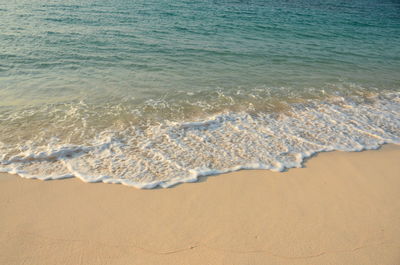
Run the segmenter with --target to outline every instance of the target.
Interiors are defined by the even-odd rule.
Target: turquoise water
[[[60,1],[18,0],[0,3],[0,165],[5,171],[42,179],[75,176],[87,181],[108,181],[143,187],[195,180],[197,176],[245,168],[266,168],[278,170],[301,165],[303,158],[320,151],[335,150],[357,150],[377,147],[384,142],[399,142],[400,36],[400,2],[386,0],[326,1],[308,0],[286,1],[186,1],[170,0],[130,1],[126,0]]]

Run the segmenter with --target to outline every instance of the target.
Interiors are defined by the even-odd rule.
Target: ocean
[[[386,143],[400,144],[400,2],[393,0],[289,0],[283,1],[253,0],[204,0],[200,1],[178,0],[98,0],[94,1],[16,0],[0,2],[0,171],[43,180],[76,177],[86,182],[119,183],[140,188],[169,187],[181,182],[195,182],[198,177],[243,169],[266,169],[280,171],[302,166],[305,158],[322,151],[358,151],[377,148]]]

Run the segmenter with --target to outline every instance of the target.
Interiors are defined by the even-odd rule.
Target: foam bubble
[[[116,183],[141,188],[167,187],[184,182],[194,182],[201,176],[217,174],[244,169],[266,169],[278,171],[302,166],[304,159],[318,152],[337,150],[344,151],[358,151],[377,148],[384,143],[400,144],[400,93],[389,93],[364,100],[339,97],[328,100],[292,104],[288,109],[282,112],[260,112],[254,115],[245,111],[222,113],[200,120],[182,122],[166,121],[146,126],[129,126],[122,129],[104,130],[78,145],[62,143],[55,138],[39,145],[33,141],[18,146],[0,145],[1,154],[0,171],[43,180],[76,177],[86,182]],[[75,116],[78,110],[71,110],[68,115]]]

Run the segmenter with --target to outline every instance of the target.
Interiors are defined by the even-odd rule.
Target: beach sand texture
[[[72,264],[183,264],[264,264],[379,265],[400,265],[400,146],[386,145],[380,150],[350,153],[338,152],[322,153],[306,162],[305,168],[294,169],[281,173],[264,170],[248,170],[204,178],[199,183],[179,185],[168,189],[141,190],[121,185],[99,184],[86,184],[76,179],[53,181],[28,180],[6,174],[0,174],[0,264]]]

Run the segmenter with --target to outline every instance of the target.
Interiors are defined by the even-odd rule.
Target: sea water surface
[[[400,2],[392,0],[289,0],[283,1],[261,0],[145,0],[16,0],[0,2],[0,170],[29,178],[50,179],[77,177],[88,182],[120,183],[141,188],[168,187],[177,183],[196,181],[199,176],[243,169],[269,169],[278,171],[301,166],[304,159],[317,152],[334,150],[353,151],[376,148],[385,143],[400,143]]]

